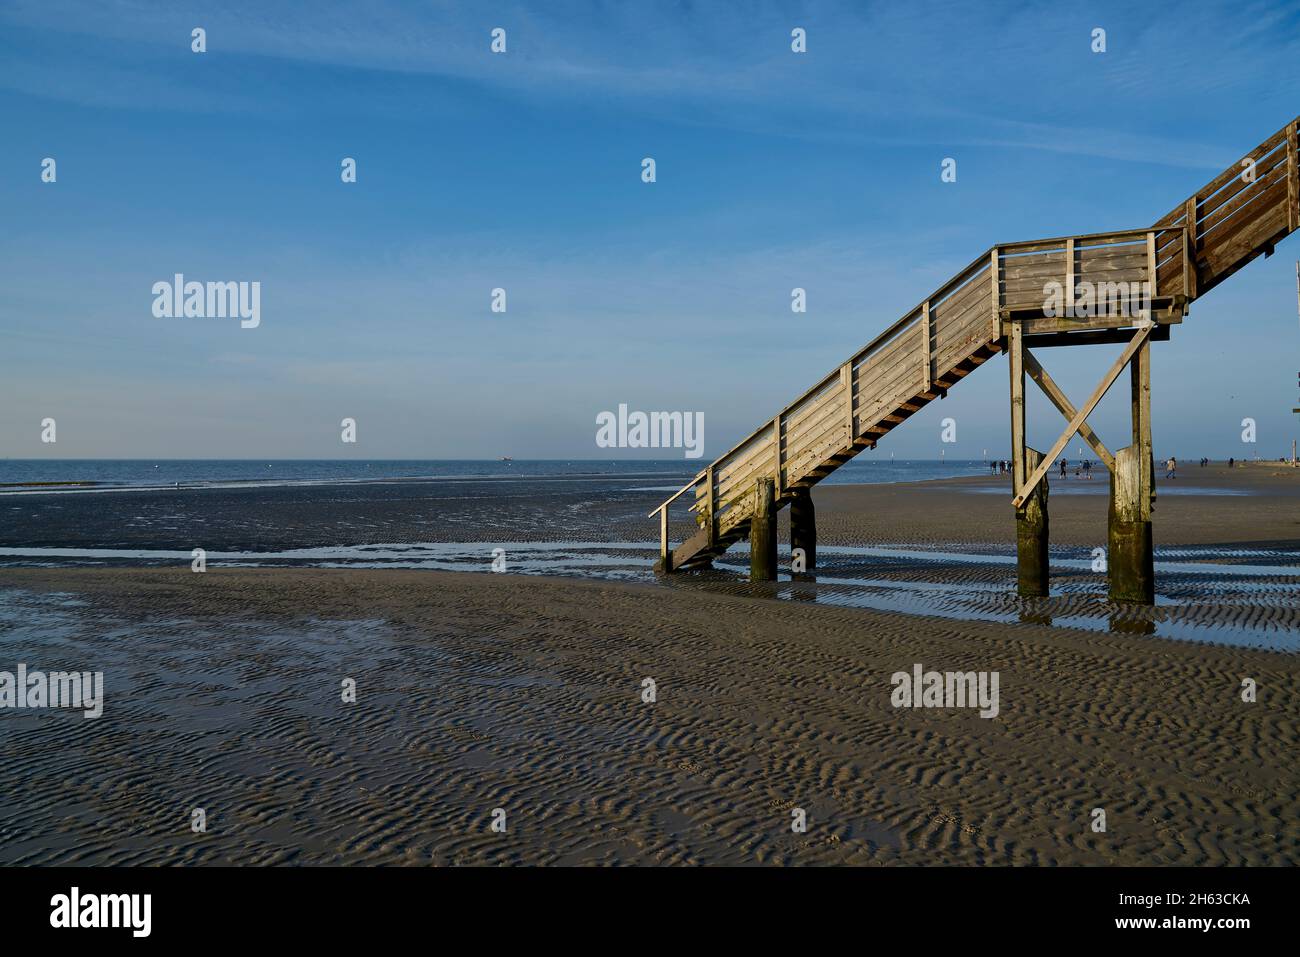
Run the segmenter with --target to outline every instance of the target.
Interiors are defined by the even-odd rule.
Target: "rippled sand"
[[[0,805],[0,863],[292,863],[1279,864],[1300,862],[1297,754],[1300,714],[1295,655],[1032,624],[967,621],[773,600],[756,591],[600,583],[504,575],[385,570],[0,569],[0,666],[71,667],[105,672],[105,717],[90,722],[69,711],[0,711],[6,798]],[[890,706],[890,675],[919,663],[938,670],[998,670],[1001,714],[989,721],[968,710],[896,710]],[[1258,682],[1258,703],[1240,701],[1243,677]],[[340,701],[340,681],[356,679],[358,703]],[[807,811],[807,834],[789,830],[793,808]],[[189,830],[194,807],[207,810],[208,832]],[[507,833],[489,830],[493,808],[506,811]],[[1091,810],[1106,809],[1106,833],[1090,830]],[[645,677],[657,682],[658,702],[640,700]]]

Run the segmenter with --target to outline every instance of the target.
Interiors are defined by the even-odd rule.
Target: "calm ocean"
[[[645,487],[675,491],[708,463],[702,461],[666,460],[241,460],[100,460],[0,459],[0,484],[7,491],[20,491],[22,486],[50,483],[90,483],[99,488],[216,486],[253,483],[261,485],[324,484],[413,479],[432,480],[482,479],[536,481],[560,478],[605,477],[636,479]],[[964,460],[891,460],[866,453],[838,470],[826,481],[837,484],[871,484],[948,478],[988,473],[985,462]]]

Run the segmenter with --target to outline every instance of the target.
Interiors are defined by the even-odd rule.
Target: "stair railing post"
[[[1077,281],[1075,261],[1076,257],[1076,242],[1074,238],[1066,239],[1066,270],[1065,299],[1066,317],[1074,317],[1075,301]]]
[[[776,497],[779,501],[784,493],[783,471],[784,465],[782,443],[782,414],[777,414],[772,423],[774,448],[774,484]]]
[[[707,499],[708,521],[708,539],[710,546],[715,545],[717,540],[718,524],[716,513],[716,495],[715,472],[714,466],[710,465],[707,470]]]
[[[1287,164],[1288,226],[1291,231],[1300,228],[1300,158],[1297,153],[1300,149],[1300,122],[1293,122],[1288,127],[1286,137]]]
[[[927,298],[922,307],[921,321],[923,370],[922,391],[928,392],[933,382],[934,376],[932,367],[931,344],[932,333],[931,325],[930,302]]]
[[[1147,256],[1148,288],[1145,300],[1147,304],[1144,317],[1149,320],[1154,320],[1152,301],[1158,296],[1157,287],[1158,278],[1157,272],[1156,232],[1152,230],[1147,232]]]
[[[661,567],[665,573],[672,571],[671,562],[671,553],[668,543],[668,506],[664,505],[660,511],[660,555]]]
[[[844,399],[846,436],[845,447],[852,447],[855,437],[855,422],[852,386],[853,370],[852,359],[842,365],[840,371],[841,383]]]
[[[1002,337],[1001,317],[1002,299],[1001,295],[1000,258],[1000,251],[998,246],[994,246],[991,250],[990,269],[991,300],[993,338],[998,339]]]

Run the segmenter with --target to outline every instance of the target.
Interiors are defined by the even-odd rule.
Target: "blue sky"
[[[0,210],[4,280],[0,285],[0,455],[15,457],[628,457],[595,447],[596,413],[628,407],[703,412],[706,459],[725,451],[994,242],[1146,226],[1300,112],[1300,6],[1293,4],[966,4],[226,3],[9,1],[0,7]],[[1153,414],[1157,455],[1247,457],[1240,420],[1257,419],[1260,456],[1283,455],[1298,432],[1295,238],[1203,298],[1170,342],[1153,345]],[[1007,455],[1006,361],[997,359],[889,437],[875,453],[911,457]],[[151,285],[180,271],[191,279],[261,281],[262,324],[154,318]],[[1044,352],[1047,368],[1080,401],[1118,350],[1100,347]],[[1126,399],[1116,390],[1091,421],[1112,448],[1127,444]],[[1030,406],[1031,443],[1046,449],[1059,430],[1060,416],[1035,395]],[[940,445],[942,417],[958,420],[958,444]],[[40,443],[40,419],[58,420],[58,445]],[[340,419],[357,419],[358,444],[340,444]],[[790,313],[792,287],[808,289],[808,313]],[[808,53],[790,53],[790,30],[807,29]],[[342,157],[358,160],[358,183],[340,182]],[[507,54],[488,51],[493,27],[507,30]],[[489,311],[491,288],[507,289],[508,312]],[[939,181],[942,158],[958,159],[957,183]],[[41,159],[57,159],[58,183],[40,182]],[[656,158],[658,182],[640,182],[642,157]],[[206,29],[208,53],[190,52],[192,28]],[[1107,53],[1090,52],[1092,28],[1107,30]]]

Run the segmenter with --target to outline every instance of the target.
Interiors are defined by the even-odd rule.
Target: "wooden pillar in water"
[[[1132,414],[1132,444],[1116,453],[1111,483],[1108,523],[1108,569],[1111,600],[1116,602],[1154,604],[1154,563],[1151,519],[1154,497],[1154,466],[1150,422],[1150,341],[1144,343],[1131,360]]]
[[[1111,477],[1111,493],[1109,515],[1108,569],[1111,600],[1116,602],[1154,604],[1153,542],[1149,506],[1149,493],[1142,488],[1143,465],[1140,446],[1132,445],[1115,452],[1115,468]]]
[[[1048,481],[1045,476],[1016,512],[1018,592],[1021,597],[1044,597],[1048,595],[1049,563]],[[1032,474],[1042,461],[1042,453],[1031,448],[1024,448],[1024,467],[1027,474]]]
[[[777,580],[777,554],[776,513],[773,478],[762,477],[755,480],[755,501],[750,527],[751,569],[750,581],[755,582]]]
[[[1010,379],[1012,482],[1013,495],[1018,495],[1028,473],[1024,464],[1024,455],[1026,430],[1025,407],[1025,380],[1023,339],[1020,324],[1012,321],[1007,334],[1007,345]]]
[[[1048,544],[1047,481],[1046,477],[1016,511],[1017,543],[1017,591],[1023,597],[1039,597],[1048,595]],[[1018,495],[1029,477],[1042,460],[1042,454],[1026,446],[1024,345],[1020,324],[1012,321],[1008,326],[1007,341],[1010,377],[1012,475],[1014,493]]]
[[[672,549],[669,543],[668,534],[668,509],[665,505],[660,511],[660,557],[655,567],[656,572],[663,574],[668,574],[674,571],[672,564]]]
[[[811,573],[815,570],[817,540],[815,510],[810,491],[807,487],[792,490],[794,496],[790,505],[790,541],[792,552],[796,549],[802,549],[804,553],[804,563],[803,572]]]

